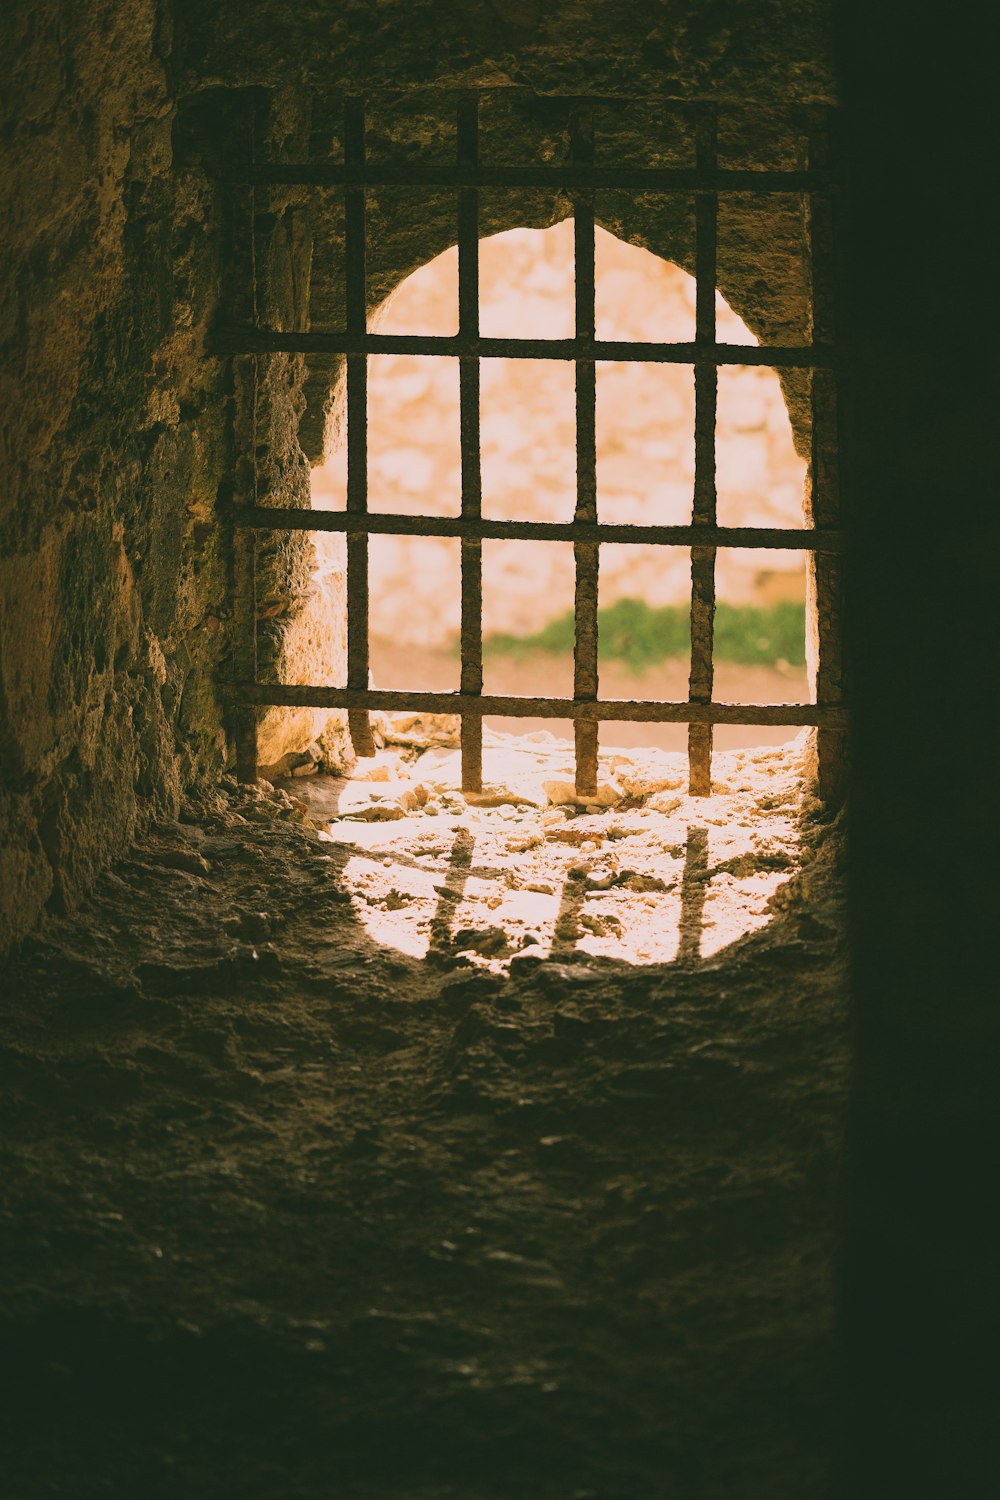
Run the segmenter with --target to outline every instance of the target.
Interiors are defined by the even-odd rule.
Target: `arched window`
[[[693,365],[636,361],[598,362],[594,410],[598,517],[610,525],[684,524],[689,520],[695,473],[695,389]],[[575,509],[576,429],[574,369],[566,360],[486,358],[480,373],[480,458],[482,513],[487,520],[568,523]],[[368,369],[368,499],[373,512],[442,518],[461,515],[459,360],[391,353],[371,357]],[[688,548],[612,542],[601,547],[598,580],[598,656],[602,695],[609,698],[677,700],[688,692],[691,580]],[[525,691],[553,697],[573,692],[574,562],[572,542],[483,541],[484,691],[505,697]],[[715,684],[719,698],[733,702],[801,702],[808,696],[805,661],[805,567],[802,552],[728,547],[716,553]],[[456,538],[379,534],[369,544],[371,670],[378,688],[456,691],[461,610],[459,542]],[[807,464],[797,452],[779,379],[773,370],[754,365],[723,369],[718,386],[716,481],[719,521],[729,527],[801,527]],[[573,222],[568,219],[546,229],[514,229],[484,238],[479,249],[480,331],[488,337],[572,338],[574,309]],[[681,344],[694,341],[696,279],[676,265],[595,227],[595,332],[599,339],[633,343],[656,338]],[[405,278],[377,317],[380,334],[401,337],[455,333],[459,258],[453,246]],[[687,743],[684,724],[626,720],[605,726],[605,742],[617,747],[649,745],[677,751]],[[311,480],[314,507],[345,510],[347,492],[347,447],[336,443]],[[794,726],[724,724],[714,734],[717,749],[781,743],[797,734]],[[717,328],[724,343],[756,346],[757,340],[719,294],[716,299]],[[486,727],[564,733],[567,721],[485,718]],[[336,546],[324,549],[342,566]]]
[[[346,535],[348,627],[346,687],[284,687],[242,683],[233,691],[243,704],[309,704],[347,709],[356,750],[370,753],[369,710],[453,711],[462,716],[463,785],[473,791],[480,785],[483,717],[570,719],[575,729],[577,790],[582,797],[596,789],[599,730],[604,722],[686,724],[692,793],[709,793],[715,725],[817,726],[821,788],[833,795],[840,778],[844,722],[840,696],[836,557],[842,545],[837,520],[829,297],[822,274],[829,247],[818,133],[812,133],[809,162],[766,172],[725,165],[718,148],[715,109],[702,105],[695,113],[692,166],[621,167],[603,161],[587,110],[570,105],[570,158],[561,165],[494,166],[479,159],[478,100],[471,96],[458,107],[457,164],[390,168],[367,162],[363,101],[347,103],[343,163],[257,169],[261,182],[344,185],[347,325],[342,333],[287,334],[258,328],[231,338],[228,348],[343,356],[346,368],[345,509],[312,514],[313,528]],[[457,328],[447,333],[371,330],[366,272],[366,191],[406,179],[457,193]],[[460,552],[460,580],[436,597],[446,618],[458,617],[461,652],[457,692],[415,691],[370,683],[370,572],[385,538],[449,538]],[[615,549],[643,547],[684,557],[689,580],[687,693],[674,697],[609,697],[601,692],[599,669],[602,581],[615,579]],[[491,691],[485,677],[484,642],[505,632],[490,629],[483,549],[510,543],[572,551],[572,682],[562,693],[541,692],[527,670],[519,693]],[[534,186],[562,195],[572,205],[572,222],[549,232],[572,236],[572,317],[563,329],[491,330],[482,293],[490,254],[481,244],[483,194],[505,186]],[[745,567],[780,580],[788,553],[808,554],[812,702],[719,701],[715,674],[726,589]],[[687,329],[657,327],[657,308],[644,306],[639,338],[609,323],[599,293],[598,263],[606,240],[595,216],[595,196],[606,189],[617,195],[682,194],[693,204],[694,231],[687,249],[692,292]],[[759,344],[716,298],[720,213],[729,195],[753,198],[758,219],[766,219],[768,195],[788,195],[802,207],[811,287],[808,340]],[[534,365],[554,365],[572,384],[572,465],[562,464],[556,480],[575,474],[559,520],[526,513],[493,514],[485,456],[512,415],[489,397],[497,362],[513,370],[508,396]],[[689,383],[688,472],[667,504],[651,479],[620,520],[602,499],[602,468],[615,471],[614,442],[602,446],[600,385],[623,387],[632,368]],[[748,520],[731,511],[732,480],[717,440],[728,424],[735,434],[754,384],[780,375],[800,417],[811,407],[807,525],[761,511]],[[425,444],[420,460],[404,460],[395,442],[389,488],[372,488],[381,480],[374,361],[419,360],[444,360],[458,423],[459,466],[449,471],[451,513],[446,515]],[[278,508],[245,504],[236,521],[259,529],[306,528],[305,518]],[[244,712],[240,772],[255,770],[252,735]],[[548,573],[528,571],[525,591],[546,589]],[[655,570],[658,585],[672,573],[667,561]],[[689,509],[680,502],[684,483],[690,487]],[[753,249],[743,252],[745,282]]]

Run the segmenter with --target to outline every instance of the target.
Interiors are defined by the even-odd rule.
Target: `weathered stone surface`
[[[161,8],[147,0],[115,5],[96,2],[75,6],[44,4],[5,11],[4,157],[0,257],[5,269],[0,315],[0,450],[2,457],[0,571],[0,755],[17,811],[0,824],[6,870],[0,907],[0,949],[31,927],[44,903],[71,904],[147,811],[175,809],[182,781],[194,778],[221,748],[218,708],[179,729],[192,680],[214,653],[202,621],[222,596],[207,537],[195,547],[196,509],[212,505],[214,424],[204,410],[215,380],[199,356],[214,268],[211,252],[197,263],[191,249],[192,234],[204,236],[202,183],[171,171],[172,105],[166,75],[169,34]],[[193,280],[201,280],[201,308],[189,300]]]
[[[577,792],[575,783],[571,781],[549,780],[542,784],[549,802],[554,805],[565,805],[570,804],[591,805],[604,808],[613,806],[623,797],[622,789],[612,782],[603,783],[598,785],[593,795],[580,796]]]
[[[311,840],[279,795],[264,789],[234,795],[191,844],[211,874],[169,868],[180,844],[176,825],[143,840],[74,919],[57,919],[7,972],[0,1058],[0,1254],[4,1267],[3,1348],[19,1372],[3,1411],[18,1426],[3,1472],[7,1494],[135,1497],[218,1496],[448,1500],[568,1500],[568,1496],[827,1500],[833,1493],[829,1405],[836,1167],[846,1092],[836,828],[786,811],[765,818],[794,868],[766,928],[699,963],[696,950],[738,882],[720,869],[695,890],[659,841],[667,828],[628,813],[616,886],[599,888],[614,855],[603,848],[590,877],[563,877],[586,853],[548,848],[549,891],[526,860],[496,859],[505,835],[494,814],[465,809],[455,830],[431,818],[338,824],[345,843]],[[618,912],[662,936],[655,909],[673,908],[686,945],[676,961],[621,961]],[[428,906],[434,962],[383,946]],[[730,818],[722,852],[753,847],[753,834]],[[463,832],[478,848],[463,892]],[[677,869],[669,884],[646,870],[655,858]],[[523,890],[503,879],[523,867]]]
[[[251,315],[246,210],[220,186],[246,159],[252,90],[258,102],[259,152],[294,159],[338,149],[343,91],[389,85],[398,95],[372,115],[372,151],[453,157],[454,133],[434,88],[473,85],[493,91],[484,105],[484,146],[496,159],[559,158],[566,148],[565,119],[544,95],[575,92],[755,102],[730,111],[719,147],[735,161],[759,151],[787,156],[797,148],[768,106],[832,97],[825,3],[703,6],[533,4],[271,4],[203,6],[191,0],[45,0],[5,10],[2,181],[0,328],[0,520],[0,750],[7,793],[0,830],[6,873],[0,908],[0,950],[29,930],[44,909],[72,905],[106,862],[148,818],[169,815],[225,766],[230,752],[216,682],[233,668],[229,540],[215,503],[247,487],[247,467],[233,460],[248,428],[248,373],[207,355],[210,328],[222,314]],[[284,188],[257,199],[256,314],[277,327],[339,326],[343,313],[343,222],[338,196]],[[342,670],[340,581],[303,535],[263,539],[258,560],[261,672],[292,679]],[[308,505],[308,464],[320,456],[340,399],[336,361],[259,360],[253,429],[261,500]],[[794,259],[794,227],[777,235],[749,214],[732,227],[733,256],[720,260],[720,286],[756,333],[785,335],[801,316],[802,286],[777,275]],[[383,189],[371,196],[370,294],[373,308],[414,268],[455,240],[453,196]],[[598,123],[609,150],[624,159],[640,147],[658,160],[682,160],[692,141],[661,103],[608,102]],[[690,215],[675,205],[607,201],[607,227],[691,268]],[[558,196],[516,194],[484,204],[483,231],[556,222],[568,207]],[[267,715],[261,739],[268,762],[302,751],[324,727],[315,714]]]
[[[598,7],[567,0],[545,5],[536,0],[396,0],[340,6],[325,0],[274,0],[265,7],[247,8],[231,0],[207,10],[195,0],[182,0],[178,12],[185,59],[204,79],[267,83],[280,76],[293,86],[329,87],[332,76],[371,88],[427,85],[491,87],[522,85],[544,93],[638,95],[653,100],[707,94],[758,104],[786,95],[798,99],[829,99],[833,89],[832,43],[828,0],[760,0],[751,9],[735,2],[706,7],[702,0],[681,0],[665,8],[660,0],[607,0]]]

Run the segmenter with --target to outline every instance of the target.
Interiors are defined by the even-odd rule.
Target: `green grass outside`
[[[715,611],[714,658],[746,665],[805,664],[805,605],[785,600],[767,608],[718,604]],[[653,607],[638,599],[623,599],[598,612],[600,661],[622,661],[637,673],[665,659],[690,654],[690,621],[688,608],[676,605]],[[573,612],[567,612],[534,634],[522,636],[500,633],[487,637],[483,645],[486,655],[505,655],[521,661],[538,652],[572,653],[574,637]]]

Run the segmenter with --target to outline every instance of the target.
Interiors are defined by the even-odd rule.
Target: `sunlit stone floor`
[[[358,922],[377,943],[414,957],[443,954],[498,971],[559,955],[640,964],[704,959],[768,923],[786,883],[800,870],[799,819],[810,798],[802,784],[803,740],[786,747],[719,753],[713,759],[713,793],[710,798],[688,796],[686,757],[657,750],[607,751],[601,757],[597,803],[579,804],[574,798],[572,746],[546,733],[521,738],[486,733],[483,794],[461,797],[458,749],[387,746],[350,781],[321,777],[283,782],[327,840],[350,852],[342,876]]]

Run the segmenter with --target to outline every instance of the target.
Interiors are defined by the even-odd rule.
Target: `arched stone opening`
[[[498,771],[487,764],[493,751],[507,755],[511,742],[487,745],[482,774],[486,787],[460,776],[467,793],[460,798],[458,764],[441,765],[440,756],[457,763],[457,723],[403,726],[376,721],[376,765],[359,764],[354,780],[337,790],[331,807],[314,806],[304,778],[296,786],[320,821],[330,812],[334,824],[347,822],[335,841],[368,849],[381,838],[377,824],[403,817],[446,815],[440,828],[411,830],[418,842],[450,831],[470,812],[488,815],[492,839],[506,807],[516,822],[521,808],[575,810],[580,824],[566,830],[569,846],[594,844],[587,855],[608,854],[601,841],[618,837],[601,827],[583,828],[583,819],[604,816],[624,803],[638,803],[657,823],[656,869],[622,867],[619,857],[588,858],[585,885],[575,890],[573,871],[559,867],[551,883],[543,871],[535,883],[561,891],[550,939],[553,953],[560,943],[573,949],[582,945],[613,961],[673,961],[661,945],[656,959],[636,946],[631,960],[612,920],[606,930],[585,932],[574,926],[583,909],[584,899],[603,898],[605,886],[617,888],[619,874],[639,883],[626,889],[672,895],[678,911],[659,910],[653,924],[663,939],[677,938],[676,956],[688,960],[706,956],[701,940],[701,915],[716,876],[735,888],[747,925],[732,929],[729,940],[720,939],[726,923],[713,918],[705,925],[716,927],[709,953],[770,920],[770,902],[784,878],[780,872],[797,868],[795,829],[764,828],[755,818],[798,801],[804,782],[800,743],[791,759],[766,755],[724,759],[721,749],[712,765],[711,784],[706,769],[697,783],[681,767],[639,766],[605,753],[597,781],[582,782],[569,765],[556,764],[568,745],[515,746],[518,754],[533,754],[536,764]],[[304,457],[308,455],[315,471],[328,446],[336,449],[346,438],[346,355],[315,353],[325,334],[328,348],[350,348],[342,333],[347,306],[346,223],[334,196],[301,198],[301,188],[276,187],[269,200],[271,213],[257,216],[258,322],[266,328],[320,334],[307,356],[263,355],[258,361],[256,452],[265,456],[264,494],[280,506],[309,507]],[[762,199],[754,192],[720,194],[714,276],[710,278],[719,299],[719,343],[748,346],[746,367],[722,363],[717,423],[725,421],[728,406],[740,407],[740,392],[727,392],[728,383],[746,373],[771,381],[774,404],[796,472],[796,500],[782,520],[786,529],[810,520],[809,499],[802,486],[803,469],[811,452],[809,346],[813,338],[808,219],[801,193],[784,193]],[[428,268],[455,255],[457,228],[454,190],[432,190],[405,184],[401,167],[392,187],[383,187],[377,170],[364,192],[366,261],[364,281],[369,331],[388,332],[390,341],[401,332],[438,336],[458,333],[458,295],[453,285],[448,326],[427,326],[425,305],[419,308],[420,320],[408,329],[391,328],[394,311],[405,303],[406,288],[428,275]],[[300,532],[277,543],[269,536],[270,557],[264,557],[263,579],[307,579],[293,591],[293,607],[257,614],[267,643],[262,674],[292,687],[308,683],[339,690],[346,685],[346,592],[342,555],[336,539],[320,531],[320,567],[313,542]],[[594,217],[600,242],[619,246],[623,255],[645,257],[662,272],[668,268],[689,288],[696,265],[695,198],[683,192],[648,193],[601,189],[595,193]],[[338,772],[353,768],[355,759],[343,711],[268,709],[261,727],[259,764],[306,777],[319,765]],[[482,264],[506,236],[557,236],[568,231],[574,204],[568,191],[479,188],[478,253]],[[376,902],[381,913],[407,910],[409,915],[395,919],[398,926],[415,914],[419,940],[406,951],[455,951],[457,910],[431,917],[418,891],[405,892],[395,876]],[[513,841],[494,851],[497,868],[519,847],[524,854],[551,840],[546,832],[506,830]],[[630,337],[690,342],[694,334],[688,306],[686,336],[650,325],[645,305]],[[412,682],[413,657],[404,656],[405,679],[398,683],[376,681],[374,687],[446,694],[459,684],[429,684]],[[479,836],[463,822],[449,867],[467,868]],[[398,357],[426,367],[430,355],[395,348],[390,355],[368,351],[367,402],[373,397],[372,365],[381,359]],[[363,616],[366,625],[393,591],[376,573]],[[778,371],[755,367],[748,347],[756,343],[779,347]],[[673,497],[679,511],[666,524],[690,524],[691,472]],[[416,476],[411,503],[417,514],[434,515],[435,505],[426,495],[431,480]],[[743,830],[754,848],[721,848],[715,829]],[[691,146],[691,140],[653,151],[655,160],[677,166]],[[389,488],[404,489],[405,471],[390,423],[390,450],[394,471]],[[453,610],[461,594],[457,566],[450,587],[431,589],[434,605],[443,599]],[[496,934],[482,911],[469,915],[468,930],[492,944]],[[388,511],[403,508],[384,494],[367,493],[367,509]],[[532,138],[534,146],[566,162],[568,138],[555,145]],[[361,692],[368,654],[360,668],[355,652],[350,691]],[[782,702],[773,694],[727,694],[735,702]],[[684,567],[691,570],[691,622],[695,616],[691,540],[675,550],[686,553]],[[389,528],[377,525],[363,543],[369,558]],[[279,462],[273,463],[267,432],[279,421]],[[726,524],[726,479],[724,468],[720,475],[720,524]],[[421,855],[415,850],[403,850],[402,867],[417,869]],[[498,940],[505,960],[520,950],[508,935]],[[651,693],[649,706],[666,699],[686,700],[687,693]],[[429,137],[418,132],[414,160],[423,160]],[[369,141],[376,156],[383,145],[369,120]],[[482,895],[486,910],[493,910],[503,891]],[[576,455],[576,445],[566,442],[565,467],[570,470]],[[613,727],[599,739],[605,751],[616,744]],[[803,369],[784,355],[801,345]],[[791,788],[778,784],[794,759]],[[452,513],[457,513],[458,485],[450,484]],[[523,140],[509,147],[515,159],[527,149]],[[447,160],[454,161],[454,139],[443,146]],[[360,837],[357,822],[369,823],[371,836]],[[393,138],[387,161],[400,150],[400,139]],[[774,554],[766,550],[758,562],[773,565]],[[708,803],[687,805],[687,791]],[[480,99],[481,118],[489,119],[490,108]],[[413,771],[413,760],[429,749],[418,770]],[[777,801],[766,807],[765,795],[774,791]],[[412,636],[413,618],[405,618],[406,634]],[[517,327],[504,327],[499,333],[519,335]],[[381,864],[395,869],[396,861],[389,855]],[[549,590],[536,584],[530,592],[548,594]],[[807,693],[792,694],[791,701],[804,701]],[[595,949],[590,937],[609,941]],[[438,357],[457,364],[454,352]],[[356,314],[352,326],[356,336],[361,326]],[[551,694],[551,699],[566,697],[565,689]],[[563,906],[571,911],[571,920],[563,921]],[[603,694],[633,699],[635,693]],[[427,769],[437,754],[433,778]],[[369,412],[367,445],[373,434]],[[696,699],[692,668],[691,701]],[[402,634],[390,621],[390,634]],[[366,869],[367,854],[357,855]],[[626,839],[638,831],[624,829]],[[600,883],[591,888],[591,874]],[[437,539],[417,537],[423,543]]]
[[[723,308],[731,308],[734,342],[806,343],[810,335],[810,290],[800,214],[748,201],[736,203],[720,226],[718,288]],[[330,209],[312,206],[307,214],[290,206],[268,224],[265,250],[260,255],[263,316],[276,327],[307,319],[309,328],[336,326],[344,295],[344,222]],[[338,683],[344,649],[329,623],[346,613],[330,547],[323,543],[324,565],[316,575],[308,542],[287,538],[270,572],[285,575],[274,593],[292,604],[264,624],[264,659],[280,680]],[[455,250],[454,197],[392,188],[370,193],[369,323],[372,327],[412,275]],[[272,424],[280,408],[284,447],[294,430],[314,469],[341,440],[344,423],[344,359],[340,356],[274,356],[262,361],[278,402],[265,394],[265,420]],[[605,233],[691,275],[694,263],[693,201],[683,196],[603,192],[598,199],[598,222]],[[480,229],[483,244],[514,230],[550,230],[566,221],[572,206],[564,193],[483,194]],[[262,726],[261,763],[273,765],[289,754],[301,753],[330,718],[309,710],[270,710]],[[777,371],[799,462],[806,462],[810,446],[808,371],[787,368]],[[306,476],[301,466],[292,483],[279,481],[280,503],[306,504]],[[723,370],[722,409],[732,379],[773,377],[770,371]],[[759,558],[761,572],[773,570],[773,554]],[[298,281],[298,310],[286,292]],[[285,302],[269,293],[271,288],[286,288]]]
[[[506,720],[486,743],[488,793],[470,807],[458,794],[457,725],[380,725],[377,763],[358,762],[356,779],[325,802],[303,778],[296,790],[344,853],[343,879],[360,925],[376,941],[418,959],[467,950],[472,962],[503,969],[519,956],[585,956],[624,963],[698,962],[770,922],[781,888],[798,864],[796,805],[801,745],[791,753],[733,753],[721,746],[714,794],[706,808],[690,806],[680,740],[671,759],[605,752],[602,789],[613,787],[622,815],[597,802],[573,809],[570,739],[558,744],[536,724],[521,741],[501,743]],[[370,509],[454,516],[460,509],[457,359],[395,354],[370,356],[367,379]],[[457,655],[450,656],[451,681],[426,681],[410,647],[429,644],[426,627],[442,614],[449,633],[457,629],[460,594],[457,545],[452,539],[371,536],[370,618],[395,640],[400,679],[375,651],[372,662],[376,687],[456,689]],[[682,265],[649,248],[636,228],[631,239],[602,225],[598,231],[598,337],[688,342],[694,338],[694,279]],[[519,250],[573,236],[565,199],[480,237],[480,309],[483,334],[565,336],[572,332],[572,255],[564,253],[558,275],[562,296],[514,309],[490,298],[490,286],[506,271],[516,290]],[[763,385],[783,441],[788,485],[775,515],[745,514],[723,461],[719,471],[720,519],[726,524],[803,524],[806,432],[795,434],[789,410],[802,420],[795,376],[781,383],[774,371],[750,365],[726,368],[720,381],[719,427],[745,428],[746,380]],[[448,335],[458,330],[457,260],[453,231],[437,255],[393,281],[368,326],[388,334]],[[319,532],[310,605],[297,616],[307,646],[323,653],[299,664],[300,680],[344,682],[344,538]],[[673,486],[651,501],[642,482],[606,520],[687,523],[693,480],[694,402],[693,367],[637,365],[636,370],[666,377],[678,440],[690,450],[674,464]],[[313,507],[342,509],[346,501],[343,361],[327,360],[327,435],[334,464],[313,468]],[[574,478],[573,365],[565,364],[562,495],[549,497],[560,514],[513,508],[522,519],[571,519]],[[400,409],[384,405],[377,368],[394,363],[427,399],[407,434]],[[489,416],[513,397],[483,380],[484,514],[511,516],[511,493],[489,495]],[[318,745],[327,768],[348,769],[354,760],[342,713],[329,716]],[[718,292],[719,338],[726,343],[754,345],[759,339]],[[403,588],[435,548],[453,552],[450,581],[434,566],[416,590]],[[648,548],[656,567],[671,550],[690,599],[690,556],[687,549]],[[529,577],[522,594],[533,601],[559,591],[554,579]],[[731,559],[744,578],[776,561],[766,554]],[[644,273],[671,282],[658,315]],[[616,274],[624,276],[636,305],[605,295]],[[508,617],[490,614],[488,588],[484,598],[486,633],[502,634]],[[631,592],[610,568],[612,608]],[[723,568],[719,600],[740,600]],[[450,856],[444,892],[434,868],[440,856]],[[571,559],[560,588],[572,605]],[[397,570],[379,566],[379,554],[396,554]],[[449,452],[453,473],[438,469],[440,450]],[[509,609],[512,590],[501,581],[497,596]],[[300,741],[298,772],[313,769]],[[614,382],[633,367],[617,365],[606,372]],[[609,724],[601,744],[621,745]],[[767,693],[744,693],[744,700],[772,701]],[[653,603],[675,606],[667,588]],[[552,317],[568,325],[539,327]]]
[[[695,478],[694,366],[636,362],[598,364],[596,411],[598,515],[605,524],[688,524]],[[574,366],[567,361],[490,358],[481,363],[480,437],[483,514],[487,519],[568,522],[574,517],[576,465]],[[458,359],[389,353],[370,357],[368,372],[368,502],[375,512],[457,517],[462,509]],[[690,557],[686,548],[626,543],[602,547],[598,598],[603,696],[673,700],[686,696],[689,661]],[[376,687],[457,691],[461,603],[459,543],[453,538],[373,535],[369,542],[372,671]],[[570,543],[488,540],[483,544],[486,692],[571,694],[574,562]],[[807,697],[804,648],[805,569],[801,552],[721,548],[716,564],[718,697],[733,702],[797,702]],[[718,512],[723,526],[802,526],[806,465],[797,453],[778,376],[763,366],[744,365],[720,371],[717,434]],[[546,229],[511,229],[479,241],[480,329],[485,337],[571,337],[574,327],[573,223],[566,219]],[[694,341],[696,281],[679,267],[598,227],[596,245],[597,337],[610,340]],[[449,336],[458,330],[458,254],[451,247],[403,280],[372,321],[381,334]],[[335,431],[327,461],[313,470],[312,499],[316,509],[346,509],[348,453]],[[685,725],[606,724],[606,744],[684,749]],[[795,736],[795,728],[722,725],[715,738],[718,749],[782,742]],[[716,299],[719,339],[735,346],[757,342],[719,293]],[[344,571],[344,537],[317,532],[317,551],[327,571]],[[521,730],[550,728],[541,721],[523,721]]]

